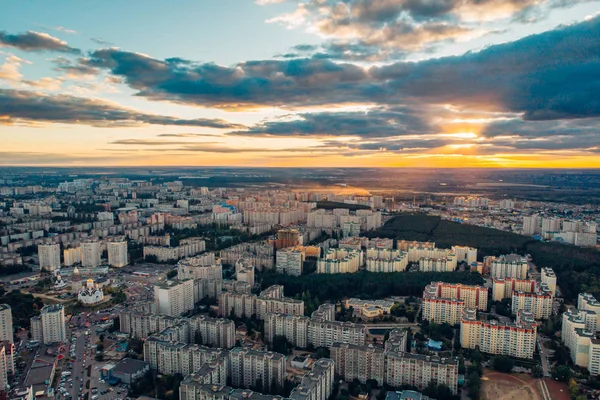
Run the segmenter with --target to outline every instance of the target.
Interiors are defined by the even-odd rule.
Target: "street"
[[[541,361],[542,369],[543,369],[544,377],[548,378],[551,377],[551,367],[549,363],[549,353],[548,351],[543,344],[543,339],[538,333],[537,338],[537,343]]]

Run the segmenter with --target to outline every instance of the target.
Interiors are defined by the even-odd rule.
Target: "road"
[[[72,371],[73,387],[71,390],[72,395],[74,399],[80,397],[83,392],[84,388],[84,381],[87,377],[86,371],[83,365],[85,359],[86,343],[86,338],[85,331],[81,330],[79,331],[75,331],[74,334],[77,338],[76,342],[75,355],[76,359],[74,363]]]
[[[382,324],[367,324],[365,325],[368,330],[373,329],[385,329],[402,328],[417,327],[420,325],[416,323],[384,323]]]
[[[551,377],[551,367],[548,360],[549,356],[548,350],[543,344],[543,340],[539,334],[538,334],[536,339],[541,360],[541,363],[544,374],[544,377]]]

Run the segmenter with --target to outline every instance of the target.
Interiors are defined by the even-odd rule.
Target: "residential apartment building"
[[[358,271],[359,267],[363,265],[363,252],[361,251],[342,249],[328,249],[324,254],[324,258],[317,261],[317,273],[325,274],[348,273],[354,273]]]
[[[331,347],[336,342],[347,343],[357,345],[364,345],[366,340],[366,326],[361,324],[356,324],[349,322],[344,322],[328,320],[323,320],[316,318],[311,318],[309,322],[308,333],[308,343],[315,347]]]
[[[251,294],[244,293],[224,292],[219,295],[218,300],[220,315],[227,316],[232,312],[239,317],[245,316],[250,318],[254,313],[257,318],[262,320],[267,313],[279,313],[295,315],[304,315],[304,301],[283,297],[283,287],[275,285],[268,288],[258,296]]]
[[[400,352],[386,352],[386,359],[385,382],[388,386],[399,387],[409,385],[423,390],[431,383],[438,385],[442,384],[447,386],[453,394],[458,394],[458,361],[450,358],[442,358],[435,356],[430,356]]]
[[[246,388],[255,387],[255,385],[260,384],[263,391],[269,392],[276,388],[282,388],[286,377],[286,360],[284,355],[279,353],[259,351],[240,347],[235,347],[229,353],[229,368],[232,385],[236,387]]]
[[[534,319],[546,319],[550,317],[552,313],[553,301],[553,294],[548,288],[546,284],[542,284],[533,292],[529,292],[514,291],[512,297],[512,310],[513,314],[517,314],[518,311],[523,310],[530,312]]]
[[[211,363],[218,363],[222,379],[226,380],[228,368],[228,351],[223,349],[217,349],[199,345],[194,345],[166,340],[153,335],[148,338],[144,343],[144,361],[148,362],[151,368],[157,370],[159,373],[171,375],[176,374],[189,375],[199,370],[204,364]]]
[[[178,281],[168,281],[154,285],[154,298],[155,300],[157,313],[170,316],[180,316],[181,314],[194,309],[194,280]]]
[[[597,317],[596,331],[600,330],[600,302],[598,302],[592,294],[586,293],[580,293],[578,296],[577,306],[578,310],[583,310],[596,312]]]
[[[237,281],[241,282],[245,282],[249,284],[253,287],[255,283],[255,270],[254,266],[250,263],[243,259],[239,259],[235,264],[235,276]]]
[[[63,305],[58,304],[53,305],[47,305],[42,308],[40,315],[31,318],[31,327],[32,339],[39,341],[45,344],[49,344],[59,342],[66,342],[67,338],[65,317]]]
[[[214,253],[210,252],[201,255],[187,258],[179,261],[177,265],[178,271],[178,280],[193,279],[222,279],[222,265],[220,260],[216,258]]]
[[[362,346],[345,343],[336,342],[330,347],[331,359],[335,362],[336,370],[336,374],[346,381],[350,382],[355,379],[359,380],[363,384],[372,379],[377,381],[378,385],[383,385],[385,376],[385,358],[383,349],[372,345]]]
[[[511,254],[507,255],[503,255],[497,258],[493,259],[490,268],[490,276],[493,278],[511,278],[526,279],[528,274],[528,269],[529,267],[526,258],[516,254]]]
[[[408,265],[408,255],[405,251],[399,250],[395,250],[385,247],[376,247],[367,249],[366,258],[366,270],[372,272],[401,272],[405,271]]]
[[[556,293],[557,278],[552,268],[547,267],[543,267],[542,269],[541,267],[541,283],[546,284],[551,292],[554,297]]]
[[[506,298],[511,298],[514,291],[525,292],[533,292],[536,290],[537,284],[534,279],[503,278],[502,278],[492,278],[492,297],[493,301],[500,301]]]
[[[597,327],[596,323],[597,315],[594,311],[569,309],[563,315],[561,337],[565,346],[569,349],[572,361],[576,365],[582,367],[587,368],[591,375],[596,376],[600,374],[600,343],[595,334]]]
[[[81,263],[81,247],[78,247],[74,248],[64,249],[63,254],[64,262],[63,262],[65,266],[74,266],[72,265]]]
[[[310,318],[302,315],[295,315],[276,313],[266,313],[264,320],[264,335],[266,343],[273,343],[274,336],[285,336],[288,341],[296,347],[305,348],[307,347],[308,339],[308,330]]]
[[[455,254],[448,254],[447,256],[440,258],[420,258],[418,262],[419,262],[419,272],[452,272],[456,270],[457,266],[457,260]]]
[[[89,239],[81,242],[80,249],[81,247],[81,263],[83,267],[94,268],[101,264],[101,251],[100,242],[96,239]]]
[[[459,323],[462,314],[462,310],[466,307],[470,307],[482,310],[487,310],[488,300],[488,292],[487,288],[481,286],[457,284],[451,284],[440,282],[433,282],[425,288],[423,296],[423,319],[440,323],[446,322],[452,325]]]
[[[289,397],[290,400],[327,400],[332,395],[335,373],[335,365],[334,360],[323,358],[316,361],[313,365],[312,370],[303,377],[299,385],[293,389]]]
[[[15,374],[15,362],[14,358],[15,352],[14,343],[7,341],[1,341],[0,344],[0,392],[5,391],[9,389],[8,378],[8,374]]]
[[[521,311],[518,314],[515,323],[505,323],[495,320],[487,321],[477,320],[476,309],[465,309],[460,324],[460,341],[462,347],[474,349],[478,347],[481,352],[499,355],[503,355],[521,358],[532,359],[536,343],[537,326],[531,314]]]
[[[39,244],[38,247],[38,253],[40,269],[43,270],[52,271],[59,270],[61,265],[60,260],[60,244]]]
[[[302,276],[303,265],[305,258],[305,254],[304,250],[300,247],[291,247],[278,250],[276,254],[276,270],[278,273],[291,275],[294,276]]]
[[[14,333],[12,319],[12,312],[11,307],[7,304],[0,304],[0,341],[9,341],[10,343],[14,343]]]
[[[235,326],[234,321],[228,319],[218,318],[213,318],[202,315],[188,319],[190,326],[190,343],[200,344],[220,348],[229,349],[234,347],[236,342],[235,335]]]
[[[451,250],[453,254],[455,254],[458,262],[465,262],[469,265],[477,261],[477,249],[472,247],[464,246],[452,246]]]
[[[123,239],[115,241],[109,241],[107,244],[108,257],[108,261],[109,265],[113,267],[120,268],[125,267],[128,263],[127,241]]]

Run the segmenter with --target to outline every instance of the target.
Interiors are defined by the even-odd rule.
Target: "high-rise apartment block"
[[[276,270],[278,273],[291,275],[294,276],[302,276],[303,265],[305,258],[305,253],[302,247],[292,247],[278,250],[276,254]]]
[[[385,358],[383,349],[372,345],[362,346],[336,342],[330,347],[331,359],[335,362],[336,368],[336,374],[340,376],[346,381],[350,382],[356,379],[365,384],[367,380],[376,380],[379,385],[383,385],[385,376]]]
[[[295,315],[304,315],[304,301],[283,297],[283,287],[275,285],[268,288],[258,296],[252,294],[228,292],[224,292],[219,295],[218,300],[220,315],[227,316],[232,312],[239,317],[250,317],[255,314],[258,319],[263,319],[267,313],[279,313]]]
[[[393,250],[387,247],[373,247],[366,250],[366,270],[372,272],[401,272],[405,271],[408,265],[408,255],[405,251],[399,250]]]
[[[81,242],[81,262],[83,267],[87,267],[94,268],[101,264],[101,253],[100,242],[96,239],[89,239]]]
[[[538,283],[533,279],[504,278],[493,278],[492,283],[492,301],[500,301],[506,298],[511,298],[514,291],[527,292],[535,292]]]
[[[333,390],[334,379],[335,375],[335,365],[334,360],[323,358],[316,361],[313,365],[312,370],[303,377],[299,385],[293,389],[289,397],[290,400],[327,400],[330,396]]]
[[[229,352],[229,363],[231,375],[231,381],[233,386],[246,388],[255,387],[258,383],[263,391],[269,392],[276,388],[282,388],[286,377],[286,361],[285,356],[279,353],[271,352],[265,352],[238,347],[236,347]]]
[[[557,278],[552,268],[547,267],[543,267],[542,269],[541,267],[541,283],[546,284],[551,292],[554,297],[556,293]]]
[[[53,305],[47,305],[42,308],[40,315],[31,318],[31,331],[33,340],[39,341],[45,344],[49,344],[59,342],[66,342],[67,338],[65,317],[63,305],[58,304]]]
[[[523,235],[531,236],[537,234],[541,233],[541,217],[538,215],[533,215],[531,216],[525,216],[523,219],[523,230],[522,228]]]
[[[442,323],[446,322],[452,325],[459,323],[464,307],[470,307],[482,310],[486,310],[488,303],[488,292],[487,288],[480,286],[457,284],[451,284],[440,282],[433,282],[425,288],[423,296],[423,319],[438,323]]]
[[[469,265],[477,261],[477,249],[472,247],[464,246],[451,246],[452,253],[456,255],[457,262],[465,262]]]
[[[457,266],[457,260],[455,254],[448,254],[447,256],[440,258],[426,258],[424,257],[419,259],[419,272],[452,272],[456,270]]]
[[[40,269],[50,271],[60,270],[60,244],[39,244],[38,247],[38,253]]]
[[[255,270],[254,265],[243,259],[239,259],[235,264],[235,277],[238,282],[245,282],[249,284],[252,288],[255,283]]]
[[[516,315],[518,311],[523,310],[531,313],[534,319],[546,319],[550,317],[552,313],[553,301],[553,294],[547,286],[546,284],[542,284],[533,292],[528,292],[514,291],[512,297],[512,312]]]
[[[7,304],[0,304],[0,342],[5,341],[9,341],[10,343],[14,343],[14,336],[12,316],[12,312],[11,307]]]
[[[268,343],[273,343],[274,337],[277,336],[285,336],[288,341],[296,347],[305,348],[307,347],[308,339],[308,330],[310,318],[302,315],[279,314],[271,313],[266,313],[264,321],[264,329],[265,341]]]
[[[476,310],[466,308],[460,323],[460,341],[462,348],[469,348],[473,349],[477,348],[481,351],[486,353],[531,359],[535,350],[537,326],[531,314],[523,311],[518,312],[516,323],[506,323],[494,320],[490,321],[477,320]]]
[[[324,258],[317,261],[317,273],[325,274],[348,273],[354,273],[358,271],[359,267],[363,265],[363,251],[349,250],[340,248],[338,249],[329,249],[324,253]]]
[[[108,262],[110,266],[114,267],[119,268],[125,267],[128,263],[127,240],[122,239],[114,241],[109,241],[107,245],[108,258]]]
[[[493,260],[490,267],[490,274],[492,278],[511,278],[526,279],[527,277],[529,267],[526,258],[516,254],[511,254],[507,255],[503,255]]]
[[[193,279],[222,279],[222,265],[220,260],[216,258],[214,253],[210,252],[198,256],[186,258],[179,261],[177,265],[178,269],[178,280]]]
[[[65,266],[74,266],[72,265],[81,263],[81,247],[74,247],[76,248],[72,248],[64,249],[63,253],[64,263]]]
[[[169,281],[154,285],[154,297],[156,305],[156,309],[159,314],[171,316],[179,316],[183,313],[190,311],[194,309],[194,280],[186,280],[177,282]]]
[[[587,368],[591,375],[596,376],[600,374],[600,340],[596,339],[597,323],[597,315],[594,311],[569,309],[563,315],[561,337],[565,345],[570,351],[571,358],[574,364],[581,367]]]

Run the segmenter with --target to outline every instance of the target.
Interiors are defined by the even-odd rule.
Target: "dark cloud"
[[[231,123],[221,119],[182,119],[166,116],[147,114],[124,108],[117,105],[100,100],[62,95],[50,96],[35,92],[29,91],[0,89],[0,113],[5,119],[0,120],[3,124],[37,121],[74,124],[82,124],[99,127],[130,126],[145,124],[207,127],[225,129],[243,129],[243,125]]]
[[[279,120],[269,121],[253,126],[245,131],[231,132],[230,135],[275,137],[282,136],[346,136],[373,137],[391,137],[395,136],[432,133],[432,129],[422,116],[415,110],[408,107],[381,107],[365,112],[323,112],[303,113],[295,115],[293,120]]]
[[[491,46],[479,52],[416,62],[397,62],[386,66],[367,69],[348,63],[336,63],[330,60],[307,59],[251,61],[228,67],[212,64],[170,63],[139,54],[113,49],[95,51],[84,64],[92,67],[108,69],[114,75],[120,77],[141,96],[154,100],[164,100],[204,106],[229,107],[277,106],[290,107],[348,103],[411,104],[451,104],[456,107],[485,111],[493,110],[522,113],[527,120],[541,120],[600,116],[600,46],[600,17],[589,21],[530,36],[514,42]]]
[[[56,66],[54,69],[59,72],[65,73],[72,76],[98,75],[100,71],[96,68],[91,67],[85,64],[85,59],[81,58],[75,61],[62,57],[58,57],[52,61]]]
[[[201,137],[215,137],[220,136],[215,134],[195,133],[176,133],[170,134],[172,133],[169,133],[165,134],[160,134],[156,136],[163,137],[178,137],[182,138]]]
[[[27,51],[51,51],[75,54],[80,54],[81,50],[69,46],[66,42],[45,33],[30,31],[18,34],[10,34],[5,31],[0,31],[0,46],[8,46]]]

